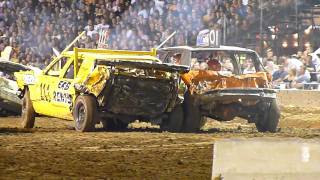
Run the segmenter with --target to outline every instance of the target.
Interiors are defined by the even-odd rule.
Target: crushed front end
[[[189,90],[194,99],[194,103],[199,107],[202,115],[218,120],[225,121],[231,120],[235,117],[242,117],[254,122],[254,117],[258,111],[263,110],[265,104],[271,102],[276,99],[276,91],[268,88],[270,80],[267,73],[263,72],[259,72],[251,74],[241,75],[230,75],[228,76],[222,75],[215,71],[205,70],[207,71],[191,71],[183,76],[185,83],[189,86]]]
[[[21,103],[22,103],[21,99],[17,96],[18,92],[18,86],[15,79],[14,74],[16,72],[30,70],[29,68],[23,65],[9,61],[2,61],[1,59],[0,64],[0,115],[13,115],[20,114],[21,112]]]

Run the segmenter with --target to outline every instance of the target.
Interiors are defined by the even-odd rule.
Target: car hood
[[[191,91],[195,91],[197,93],[203,93],[215,89],[239,88],[267,88],[270,86],[269,83],[271,79],[266,72],[259,72],[250,74],[238,75],[228,75],[230,76],[223,75],[216,71],[206,70],[201,70],[197,71],[193,70],[182,75],[182,78],[186,85],[190,87]]]

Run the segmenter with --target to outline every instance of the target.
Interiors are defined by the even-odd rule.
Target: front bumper
[[[13,90],[8,89],[4,87],[0,87],[0,109],[3,109],[12,112],[16,113],[20,113],[21,111],[21,107],[22,101],[17,95],[17,94],[13,92]]]

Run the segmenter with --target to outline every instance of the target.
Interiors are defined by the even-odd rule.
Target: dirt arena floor
[[[296,137],[320,140],[320,108],[303,108],[287,107],[282,110],[279,132],[273,134],[269,133],[258,133],[253,124],[248,124],[243,120],[239,119],[229,122],[220,123],[212,120],[208,121],[202,132],[195,134],[180,134],[160,132],[158,127],[143,123],[134,123],[129,125],[129,129],[125,132],[104,132],[100,130],[89,133],[77,133],[72,128],[72,122],[51,118],[36,118],[36,128],[31,130],[19,129],[19,117],[0,117],[0,179],[126,179],[210,179],[211,173],[213,144],[216,140],[234,137],[250,138],[255,137],[272,137],[280,139],[287,137]]]

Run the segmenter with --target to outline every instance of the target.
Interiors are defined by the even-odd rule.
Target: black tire
[[[277,127],[279,122],[280,116],[280,110],[275,99],[270,103],[267,103],[265,110],[267,110],[263,112],[257,117],[259,117],[255,123],[256,127],[259,132],[266,132],[268,131],[273,133],[277,131]]]
[[[22,100],[22,110],[21,117],[22,121],[21,124],[23,128],[32,128],[34,127],[35,119],[35,112],[33,107],[32,102],[30,98],[30,93],[28,89],[26,89],[25,92],[24,96]]]
[[[75,129],[80,132],[86,132],[94,130],[95,125],[97,117],[97,105],[96,101],[94,97],[89,95],[81,95],[77,97],[74,108],[73,114],[75,125]]]
[[[104,130],[112,130],[114,131],[123,130],[127,129],[128,123],[125,123],[118,119],[108,118],[106,119],[101,120],[102,125]]]
[[[183,124],[184,117],[183,114],[183,109],[182,105],[178,105],[169,113],[168,118],[164,120],[160,126],[160,127],[162,131],[175,132],[181,132]]]
[[[194,97],[193,98],[189,91],[187,91],[184,96],[183,110],[184,112],[184,119],[182,131],[185,132],[189,133],[196,132],[200,131],[204,121],[204,118],[201,113],[200,108],[195,102]]]

